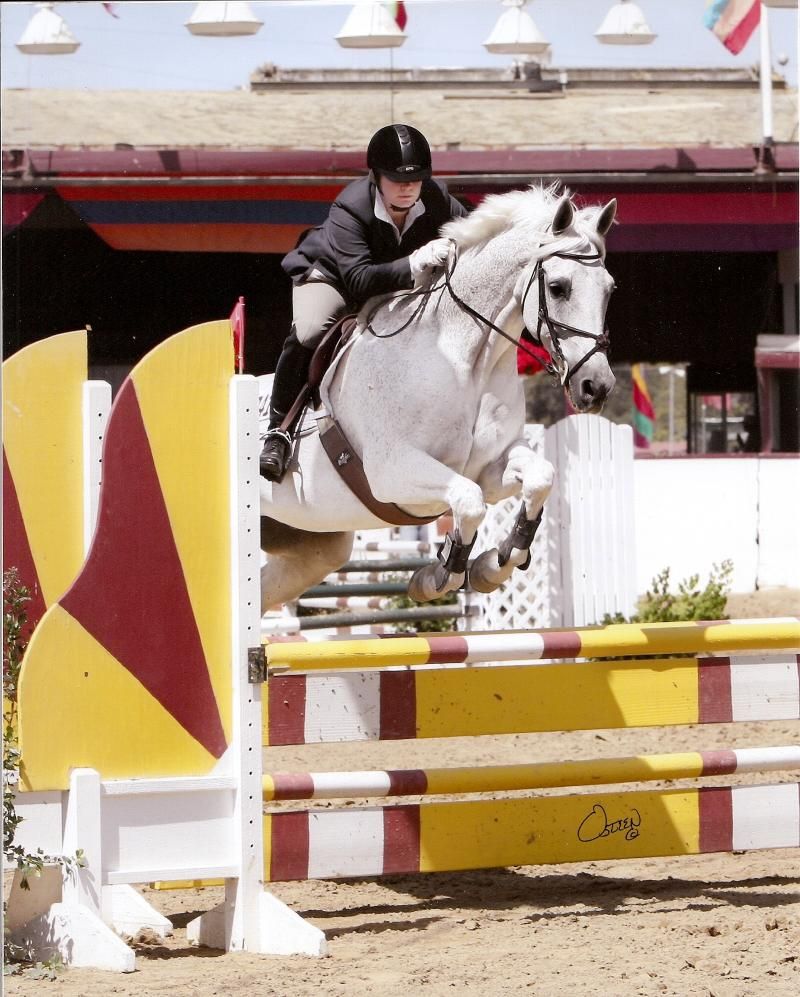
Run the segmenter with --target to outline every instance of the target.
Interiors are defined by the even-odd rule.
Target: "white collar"
[[[380,220],[386,222],[391,225],[395,232],[399,243],[402,234],[408,229],[419,216],[425,213],[425,207],[421,199],[418,199],[406,215],[402,231],[397,226],[389,214],[379,190],[376,189],[374,208],[374,215]]]

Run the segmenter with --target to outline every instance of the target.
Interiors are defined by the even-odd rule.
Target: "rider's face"
[[[419,198],[422,185],[421,181],[411,182],[396,182],[381,174],[379,181],[379,190],[387,207],[392,206],[403,209],[410,209]]]

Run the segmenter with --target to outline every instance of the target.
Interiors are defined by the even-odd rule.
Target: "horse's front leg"
[[[417,602],[427,602],[438,598],[461,587],[465,580],[469,557],[477,532],[486,510],[483,493],[480,486],[422,451],[414,451],[400,459],[381,462],[381,466],[373,466],[367,472],[373,492],[377,498],[405,507],[442,505],[450,508],[453,518],[453,531],[447,538],[437,556],[437,561],[414,572],[409,582],[408,595]]]
[[[489,466],[479,480],[490,503],[522,492],[522,501],[516,519],[509,533],[497,547],[482,553],[469,565],[470,587],[479,592],[491,592],[507,581],[515,568],[527,568],[530,562],[530,548],[541,520],[544,504],[553,484],[554,470],[550,463],[537,455],[524,443],[519,443],[509,450],[505,463],[499,462]]]

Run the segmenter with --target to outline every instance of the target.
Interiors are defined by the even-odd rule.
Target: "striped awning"
[[[3,195],[4,220],[12,228],[24,223],[49,190],[71,208],[75,215],[111,247],[120,250],[195,252],[287,253],[306,229],[322,222],[346,179],[324,182],[284,178],[279,182],[191,181],[155,182],[106,179],[42,187],[6,190]],[[571,188],[583,202],[601,204],[616,196],[619,202],[618,222],[607,237],[610,252],[733,251],[774,251],[797,248],[798,194],[796,186],[786,184],[777,189],[756,183],[729,185],[626,184],[615,188],[605,179],[604,184],[576,183]],[[452,192],[475,204],[488,193],[503,190],[494,177],[491,183],[472,176],[447,178]]]

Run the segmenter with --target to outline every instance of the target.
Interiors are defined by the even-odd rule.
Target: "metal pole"
[[[409,557],[409,558],[383,559],[364,559],[348,561],[331,574],[353,573],[360,572],[388,574],[394,572],[414,571],[425,566],[437,563],[429,558],[421,557],[417,558]]]
[[[772,76],[772,69],[771,48],[769,26],[769,9],[762,1],[760,13],[760,83],[762,118],[762,141],[765,146],[771,146],[773,142]]]
[[[301,631],[377,624],[419,622],[434,620],[455,620],[464,616],[464,610],[456,604],[449,606],[434,606],[403,609],[394,609],[322,614],[302,617],[299,621]]]
[[[331,596],[343,597],[348,596],[370,596],[405,595],[408,591],[408,581],[389,582],[385,581],[372,583],[357,583],[323,584],[311,587],[302,594],[301,598],[315,598]]]
[[[754,171],[755,175],[768,175],[775,172],[773,129],[772,86],[772,69],[768,6],[762,1],[760,7],[760,85],[762,120],[762,139],[757,151]]]
[[[668,433],[670,449],[671,450],[674,437],[674,372],[671,368],[668,373],[669,381],[669,412]]]
[[[390,92],[390,115],[389,119],[391,123],[395,121],[394,110],[394,98],[393,75],[393,48],[389,48],[390,58],[389,80]]]

